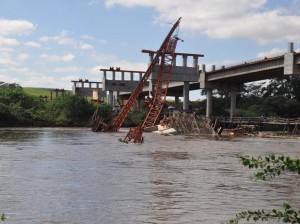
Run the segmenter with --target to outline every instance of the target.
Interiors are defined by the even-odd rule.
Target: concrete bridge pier
[[[206,90],[206,118],[211,118],[212,114],[212,90],[213,86],[209,85],[209,84],[206,80],[206,69],[205,64],[202,64],[202,68],[201,68],[199,80],[200,84],[200,88]],[[213,71],[215,68],[215,66],[213,66],[212,69]]]
[[[113,91],[109,91],[109,95],[107,99],[108,99],[108,102],[107,103],[113,107],[114,107],[114,100]]]
[[[118,100],[119,96],[119,91],[114,91],[113,94],[113,99],[114,103],[113,106],[115,106],[119,104]]]
[[[231,97],[231,101],[230,116],[230,122],[232,122],[233,118],[236,114],[236,102],[237,92],[234,88],[233,91],[232,89],[230,93]]]
[[[207,94],[206,109],[206,118],[211,118],[212,114],[212,89],[210,88],[205,90],[207,90]]]
[[[183,110],[185,111],[189,111],[189,83],[188,81],[184,81],[183,90]],[[182,65],[183,67],[187,67],[187,55],[182,55],[182,60],[183,64]]]
[[[184,82],[183,91],[183,110],[185,111],[189,111],[189,82]]]
[[[179,96],[175,96],[175,109],[179,109]]]

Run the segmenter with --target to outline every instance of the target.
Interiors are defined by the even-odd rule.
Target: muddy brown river
[[[248,178],[255,172],[242,166],[236,155],[249,155],[253,156],[274,154],[279,155],[283,154],[300,158],[300,139],[237,138],[233,139],[200,137],[196,138],[187,138],[183,136],[163,136],[146,132],[144,144],[126,144],[119,142],[118,138],[126,136],[127,130],[122,130],[118,133],[94,133],[86,129],[41,128],[23,129],[14,128],[6,129],[1,128],[0,133],[0,214],[5,213],[7,218],[4,224],[17,223],[27,224],[36,223],[56,224],[61,223],[91,223],[118,224],[137,223],[141,224],[150,223],[174,224],[181,223],[195,223],[212,224],[221,223],[235,216],[237,212],[254,209],[279,209],[285,201],[298,209],[300,208],[300,177],[293,174],[286,174],[276,179],[265,181],[255,181]]]

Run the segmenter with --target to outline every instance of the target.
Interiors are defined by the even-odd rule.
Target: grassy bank
[[[51,96],[51,90],[52,92],[52,98],[55,98],[56,96],[56,94],[55,89],[51,88],[43,88],[27,87],[23,87],[24,92],[29,95],[34,96],[39,96],[37,97],[41,96],[45,97],[46,95],[49,99]],[[65,90],[65,93],[71,93],[71,91],[69,90]],[[63,93],[59,92],[58,91],[58,95],[60,95]]]

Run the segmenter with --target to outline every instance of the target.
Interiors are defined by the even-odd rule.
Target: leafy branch
[[[246,156],[244,157],[240,156],[239,158],[244,166],[248,166],[250,170],[251,169],[255,168],[256,169],[260,168],[263,171],[255,173],[255,177],[256,179],[265,180],[269,177],[269,178],[273,178],[280,175],[284,171],[288,171],[294,173],[300,174],[300,160],[298,159],[291,159],[290,157],[280,156],[276,157],[275,155],[271,155],[271,156],[262,157],[260,156],[257,158]]]
[[[1,218],[0,219],[1,221],[5,221],[6,219],[5,214],[2,214]]]
[[[261,180],[265,180],[268,178],[273,178],[282,174],[283,171],[293,173],[300,174],[300,159],[293,159],[289,157],[283,156],[278,156],[272,155],[270,156],[262,157],[260,156],[256,158],[247,156],[238,156],[244,166],[249,167],[249,169],[261,169],[261,171],[256,173],[254,176],[257,179]],[[248,221],[252,220],[256,222],[260,220],[262,221],[275,220],[281,221],[285,223],[300,223],[300,211],[294,210],[289,204],[285,203],[283,206],[283,211],[273,209],[272,211],[259,210],[255,211],[246,211],[236,214],[236,218],[230,220],[225,224],[238,224],[240,220],[245,219]]]
[[[229,220],[226,224],[238,224],[240,220],[245,219],[248,221],[252,220],[256,222],[257,221],[261,220],[262,221],[274,220],[281,221],[285,223],[292,223],[292,224],[296,223],[300,223],[300,211],[297,211],[292,208],[289,204],[283,204],[284,211],[283,209],[283,211],[275,210],[275,209],[271,211],[260,210],[256,211],[247,211],[236,214],[236,218],[234,219]]]

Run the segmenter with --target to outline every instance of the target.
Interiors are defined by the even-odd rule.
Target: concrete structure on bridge
[[[189,90],[205,89],[207,94],[206,117],[211,117],[212,113],[212,90],[216,89],[230,92],[231,98],[231,103],[230,116],[232,120],[236,113],[236,100],[237,94],[240,90],[242,85],[249,82],[264,80],[293,75],[300,75],[300,52],[295,52],[293,48],[293,43],[289,43],[287,53],[279,54],[275,56],[268,56],[263,58],[242,62],[242,63],[226,67],[223,66],[217,70],[214,64],[209,71],[205,65],[201,65],[201,70],[199,70],[198,59],[204,55],[200,54],[176,53],[175,64],[172,70],[172,74],[167,96],[174,96],[176,104],[178,105],[179,97],[183,96],[183,109],[189,111]],[[116,105],[118,97],[126,99],[139,83],[145,71],[136,71],[124,70],[112,67],[108,69],[100,69],[103,73],[103,91],[109,91],[108,103],[113,106]],[[143,91],[140,98],[147,96],[153,89],[157,75],[158,65],[154,71]],[[149,63],[151,63],[156,52],[149,50],[141,50],[149,55]],[[177,63],[177,56],[181,56],[182,60],[181,67]],[[189,56],[193,58],[192,66],[188,66],[188,60]]]
[[[199,84],[201,89],[207,89],[207,100],[206,117],[211,117],[212,111],[212,89],[219,89],[229,91],[231,96],[231,107],[230,114],[231,120],[236,113],[236,99],[237,93],[242,85],[249,82],[258,81],[267,79],[271,79],[281,77],[288,75],[300,75],[300,52],[294,52],[293,43],[289,43],[287,53],[275,56],[266,57],[246,62],[232,66],[227,67],[223,66],[219,69],[215,69],[214,65],[210,71],[206,71],[205,65],[202,65],[202,68],[200,72]]]
[[[108,99],[107,103],[113,107],[119,104],[120,93],[128,95],[129,94],[134,91],[134,90],[139,83],[142,77],[145,72],[143,71],[121,70],[118,66],[117,68],[111,67],[108,69],[101,69],[99,70],[103,72],[103,91],[107,91],[109,92]]]
[[[179,101],[179,97],[183,95],[183,110],[189,111],[189,97],[190,83],[194,83],[198,82],[199,78],[199,73],[198,58],[204,56],[201,54],[177,53],[176,52],[174,65],[172,70],[172,74],[169,87],[176,87],[178,88],[168,89],[167,96],[175,96],[175,103],[178,108]],[[145,71],[139,71],[121,70],[119,67],[115,68],[111,67],[108,69],[100,69],[103,73],[103,90],[109,92],[108,103],[113,106],[115,106],[118,98],[126,98],[136,87],[139,83]],[[159,68],[157,65],[152,74],[147,85],[144,88],[144,90],[140,97],[142,98],[149,94],[153,90],[157,77],[157,72]],[[148,53],[149,57],[149,65],[152,61],[156,52],[157,51],[146,50],[142,50],[143,53]],[[182,66],[178,66],[176,63],[177,56],[182,56]],[[193,57],[193,62],[192,66],[188,66],[188,57]],[[110,77],[107,76],[110,74]]]
[[[81,96],[90,97],[94,101],[103,101],[106,96],[106,92],[102,90],[101,86],[102,82],[89,81],[88,79],[83,80],[81,79],[77,80],[79,81],[72,81],[74,80],[70,81],[73,82],[72,90],[73,94]]]

